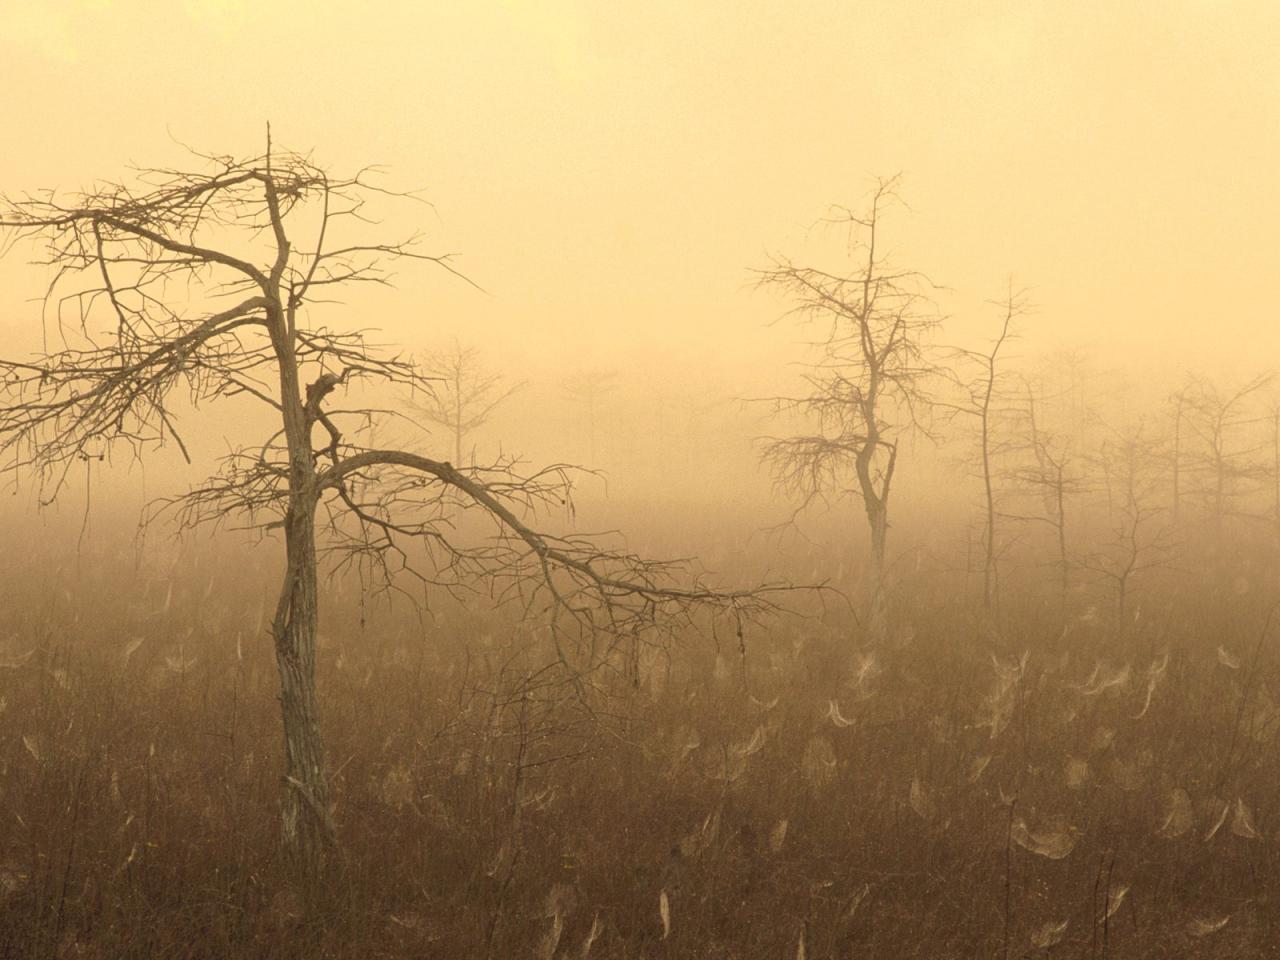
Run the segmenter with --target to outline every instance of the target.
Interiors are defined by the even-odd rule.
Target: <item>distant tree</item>
[[[1070,584],[1072,564],[1068,532],[1068,503],[1089,489],[1082,473],[1072,436],[1060,434],[1041,426],[1038,400],[1031,382],[1024,380],[1026,428],[1023,437],[1025,458],[1023,463],[1014,469],[1014,481],[1041,503],[1039,512],[1021,515],[1017,518],[1048,524],[1053,536],[1061,605],[1065,609]]]
[[[588,446],[588,457],[592,466],[596,466],[598,432],[601,409],[608,397],[617,389],[617,374],[611,370],[586,369],[575,372],[566,378],[563,385],[566,394],[572,402],[580,406],[585,415]]]
[[[1190,398],[1194,384],[1190,383],[1183,385],[1170,396],[1169,403],[1172,408],[1172,443],[1170,452],[1171,476],[1172,519],[1176,524],[1181,520],[1183,487],[1183,452],[1187,414],[1190,406]]]
[[[509,460],[485,467],[451,465],[408,450],[367,447],[358,440],[371,409],[333,406],[334,397],[361,384],[425,390],[433,383],[419,365],[369,342],[360,330],[324,327],[312,312],[334,298],[334,287],[386,282],[389,263],[414,259],[450,269],[446,258],[421,252],[413,241],[366,239],[369,203],[391,196],[364,172],[338,177],[302,155],[270,149],[264,155],[247,158],[202,156],[197,170],[145,169],[133,185],[114,182],[68,198],[51,193],[0,200],[0,251],[25,238],[38,243],[54,278],[44,301],[59,334],[44,354],[0,361],[0,448],[7,469],[37,485],[45,501],[58,495],[70,470],[85,457],[123,449],[137,458],[171,441],[189,459],[178,411],[231,397],[255,403],[272,422],[256,440],[228,454],[214,478],[167,504],[179,521],[194,525],[238,516],[265,533],[283,532],[285,570],[271,625],[279,674],[285,760],[282,812],[284,846],[308,876],[319,874],[335,836],[315,677],[321,551],[337,564],[362,563],[388,578],[404,571],[443,589],[464,590],[481,583],[524,604],[528,616],[545,616],[556,636],[595,650],[599,634],[627,637],[686,616],[693,605],[709,604],[748,613],[768,604],[761,592],[720,593],[675,579],[685,568],[644,560],[593,538],[544,534],[530,525],[531,511],[541,505],[560,506],[568,496],[566,467],[522,475]],[[457,537],[448,520],[467,507],[492,520],[495,534],[474,545]]]
[[[1002,313],[997,335],[984,350],[964,349],[957,351],[961,360],[977,367],[979,372],[962,385],[966,396],[960,403],[949,405],[952,409],[976,419],[978,427],[979,474],[983,484],[984,506],[983,554],[983,608],[989,615],[998,605],[999,580],[998,575],[997,509],[994,476],[996,454],[1009,447],[1009,441],[1001,442],[995,436],[998,394],[1001,377],[1000,363],[1003,351],[1016,334],[1014,323],[1027,309],[1026,291],[1015,291],[1011,284],[1006,298],[996,304]]]
[[[887,629],[886,562],[890,502],[902,435],[923,421],[926,379],[936,371],[926,342],[940,322],[926,291],[932,288],[922,274],[890,265],[880,233],[885,209],[896,200],[897,177],[878,181],[863,212],[836,206],[824,222],[847,233],[850,268],[837,272],[800,264],[780,255],[755,275],[758,286],[775,290],[792,303],[786,314],[818,328],[817,355],[808,365],[803,394],[768,398],[777,413],[798,414],[812,424],[812,432],[766,440],[762,455],[780,489],[802,497],[802,509],[816,501],[855,492],[865,512],[870,538],[870,591],[867,604],[869,633],[881,638]]]
[[[1144,572],[1168,565],[1173,555],[1172,526],[1160,501],[1160,458],[1141,423],[1133,429],[1118,433],[1103,444],[1094,461],[1103,474],[1109,491],[1111,530],[1109,537],[1081,558],[1080,565],[1110,585],[1113,591],[1115,618],[1122,630],[1127,624],[1136,581]]]
[[[1098,446],[1108,433],[1098,414],[1101,409],[1116,410],[1116,385],[1106,371],[1098,370],[1092,356],[1079,349],[1054,349],[1041,355],[1026,374],[1035,391],[1037,420],[1041,428],[1080,453]]]
[[[1263,446],[1254,428],[1265,420],[1265,415],[1254,406],[1255,397],[1271,380],[1270,375],[1260,375],[1225,393],[1214,382],[1201,378],[1194,379],[1187,390],[1187,423],[1199,443],[1183,454],[1195,476],[1200,478],[1200,495],[1206,507],[1216,547],[1222,547],[1226,519],[1235,511],[1237,499],[1248,492],[1248,486],[1264,478],[1267,467],[1257,459]]]
[[[429,389],[414,393],[408,404],[414,414],[448,430],[452,440],[454,463],[457,467],[464,465],[464,444],[473,432],[488,422],[495,410],[522,387],[522,383],[506,384],[502,376],[485,370],[477,348],[463,346],[456,340],[448,350],[430,353],[418,361],[423,374],[429,381]],[[471,452],[472,466],[475,461],[474,446]]]

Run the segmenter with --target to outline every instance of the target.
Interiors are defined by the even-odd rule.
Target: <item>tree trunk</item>
[[[886,575],[887,511],[882,502],[866,507],[871,537],[871,561],[870,594],[868,608],[868,633],[872,641],[885,640],[888,627]]]
[[[989,435],[987,413],[985,407],[982,416],[982,464],[986,511],[986,520],[984,538],[984,562],[983,595],[984,613],[989,619],[996,605],[997,580],[996,559],[996,519],[989,446]]]
[[[289,507],[285,518],[286,572],[272,625],[281,690],[280,698],[286,764],[282,800],[282,838],[285,852],[305,880],[315,880],[323,873],[329,848],[336,848],[323,743],[319,726],[315,670],[318,617],[318,566],[315,520],[318,499],[315,467],[310,434],[327,390],[320,379],[308,387],[304,403],[293,339],[294,319],[279,301],[274,311],[271,333],[279,365],[282,421],[289,454]]]
[[[875,436],[858,451],[855,464],[862,500],[869,525],[871,544],[871,576],[867,630],[869,638],[874,642],[883,641],[888,635],[888,620],[886,580],[886,554],[888,503],[896,462],[897,446],[889,443],[889,454],[879,491],[872,477],[872,460],[879,442]],[[869,410],[864,410],[867,423],[874,424],[873,416]]]
[[[313,506],[303,501],[295,503],[288,516],[286,547],[288,566],[273,628],[277,665],[280,677],[285,766],[282,801],[282,829],[285,850],[306,875],[314,877],[322,872],[328,851],[335,842],[323,743],[319,727],[315,678],[316,641],[318,616],[317,565]]]

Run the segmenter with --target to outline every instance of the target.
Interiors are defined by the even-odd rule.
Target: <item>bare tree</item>
[[[1172,406],[1173,431],[1170,455],[1171,461],[1171,480],[1172,518],[1175,524],[1180,521],[1182,509],[1183,479],[1182,475],[1184,432],[1190,397],[1194,384],[1188,382],[1170,396],[1169,401]]]
[[[983,608],[989,615],[998,605],[998,559],[996,494],[994,487],[994,456],[1008,444],[999,444],[994,436],[997,406],[1001,353],[1015,335],[1014,322],[1027,311],[1026,291],[1014,290],[1011,283],[1006,299],[996,303],[1002,314],[998,333],[985,350],[962,349],[958,351],[959,358],[978,367],[979,373],[964,386],[967,397],[951,409],[975,418],[979,426],[979,471],[983,486],[985,515],[983,537]]]
[[[449,350],[429,354],[419,362],[423,374],[433,381],[429,391],[414,395],[409,404],[413,413],[448,430],[453,441],[454,464],[464,465],[464,443],[470,435],[489,420],[497,408],[524,384],[505,384],[502,375],[486,371],[477,348],[463,346],[456,339]],[[470,459],[475,462],[475,451],[473,446]]]
[[[1068,533],[1068,502],[1088,489],[1085,479],[1080,471],[1072,437],[1045,428],[1040,422],[1037,397],[1031,383],[1024,380],[1026,399],[1024,414],[1026,419],[1025,450],[1031,461],[1015,469],[1014,478],[1016,483],[1040,501],[1040,510],[1035,513],[1019,515],[1015,518],[1047,524],[1053,534],[1061,607],[1065,609],[1070,586],[1071,558]]]
[[[768,398],[776,412],[800,414],[813,425],[810,433],[766,440],[762,455],[780,489],[801,496],[802,505],[856,491],[866,515],[870,538],[870,584],[867,622],[872,636],[882,637],[887,629],[886,560],[890,500],[902,434],[918,424],[927,400],[923,382],[933,371],[925,341],[940,321],[927,295],[928,281],[919,273],[890,265],[879,232],[884,211],[896,198],[897,178],[879,180],[863,213],[837,206],[824,222],[847,232],[850,272],[832,272],[777,256],[769,267],[756,272],[757,285],[776,290],[792,302],[787,315],[819,327],[818,356],[809,364],[803,395]]]
[[[1225,393],[1215,384],[1205,379],[1194,379],[1187,396],[1187,423],[1201,443],[1188,453],[1189,465],[1200,480],[1200,494],[1206,506],[1216,547],[1221,549],[1226,520],[1234,512],[1237,498],[1247,492],[1243,487],[1265,476],[1265,467],[1256,460],[1261,445],[1250,429],[1265,418],[1251,406],[1251,399],[1271,381],[1270,375],[1261,375],[1251,379],[1236,389]]]
[[[1141,424],[1103,444],[1094,463],[1104,470],[1113,503],[1109,515],[1112,519],[1112,531],[1108,539],[1082,557],[1080,565],[1111,585],[1114,595],[1114,612],[1120,630],[1126,627],[1135,581],[1145,572],[1168,564],[1172,554],[1172,528],[1159,501],[1158,456],[1152,456],[1152,445]]]
[[[87,455],[126,453],[136,458],[170,442],[189,458],[178,411],[233,398],[256,405],[273,422],[256,441],[233,451],[210,480],[164,505],[184,524],[216,523],[238,516],[265,534],[283,533],[285,570],[271,625],[279,674],[285,758],[282,816],[284,845],[309,876],[320,872],[335,841],[330,788],[318,719],[315,671],[320,558],[393,576],[406,573],[453,591],[484,583],[500,597],[519,600],[530,617],[544,617],[574,666],[585,668],[610,639],[673,624],[704,603],[749,615],[771,604],[762,592],[711,592],[695,580],[676,585],[685,568],[649,562],[594,538],[544,533],[530,525],[531,510],[543,505],[558,507],[568,498],[567,466],[522,475],[511,461],[465,468],[405,450],[368,447],[356,440],[372,409],[335,403],[335,398],[368,388],[425,389],[431,381],[413,361],[372,341],[366,331],[325,327],[314,314],[342,286],[386,282],[389,264],[412,259],[451,269],[448,258],[422,252],[416,243],[364,239],[375,225],[368,203],[403,197],[378,187],[368,171],[337,177],[304,156],[268,148],[264,156],[199,156],[196,170],[144,169],[131,184],[115,182],[67,198],[52,193],[0,201],[5,250],[22,238],[36,243],[53,275],[45,301],[50,346],[34,358],[0,361],[0,447],[8,468],[37,487],[46,502],[59,494],[70,471]],[[451,520],[469,507],[491,523],[490,534],[470,541],[457,534]]]
[[[572,402],[580,405],[585,415],[589,463],[594,467],[597,463],[597,446],[600,411],[604,402],[616,389],[617,376],[613,371],[594,369],[579,370],[565,379],[563,386],[566,394]]]

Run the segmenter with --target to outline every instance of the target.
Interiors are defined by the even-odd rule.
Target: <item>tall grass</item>
[[[711,636],[686,636],[668,652],[643,657],[640,685],[604,678],[610,696],[586,709],[542,648],[508,614],[449,605],[424,620],[410,610],[363,604],[351,587],[332,588],[320,677],[344,858],[323,890],[298,890],[276,852],[280,737],[271,653],[262,629],[263,572],[235,557],[202,556],[163,573],[98,561],[73,572],[31,569],[9,575],[0,649],[0,955],[20,957],[745,957],[1257,957],[1276,943],[1280,661],[1261,633],[1263,601],[1172,592],[1145,605],[1166,612],[1117,629],[1080,610],[1064,625],[1050,605],[1011,602],[996,634],[966,618],[963,603],[921,590],[901,595],[896,639],[877,649],[860,646],[855,625],[839,618],[782,620],[719,649]]]

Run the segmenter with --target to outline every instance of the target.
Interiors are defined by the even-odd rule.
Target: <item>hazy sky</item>
[[[422,270],[405,273],[400,295],[355,304],[398,335],[429,339],[455,331],[494,347],[507,365],[528,359],[625,367],[631,356],[713,352],[731,367],[748,359],[778,360],[783,333],[761,331],[779,305],[747,288],[747,271],[771,249],[793,249],[828,202],[856,204],[872,175],[902,171],[911,212],[890,227],[902,260],[952,288],[953,340],[981,334],[983,300],[1000,294],[1009,273],[1031,288],[1040,307],[1028,339],[1036,345],[1084,341],[1113,357],[1137,347],[1142,364],[1175,357],[1204,365],[1239,356],[1247,367],[1269,366],[1276,354],[1280,204],[1280,5],[1271,0],[1116,2],[587,3],[583,2],[348,3],[259,0],[0,0],[0,62],[5,81],[0,186],[12,192],[118,176],[127,162],[170,162],[180,157],[171,137],[211,151],[259,151],[268,119],[278,140],[335,165],[388,164],[395,184],[425,188],[436,209],[413,211],[488,295]],[[37,281],[11,263],[0,268],[2,321],[9,328]]]

